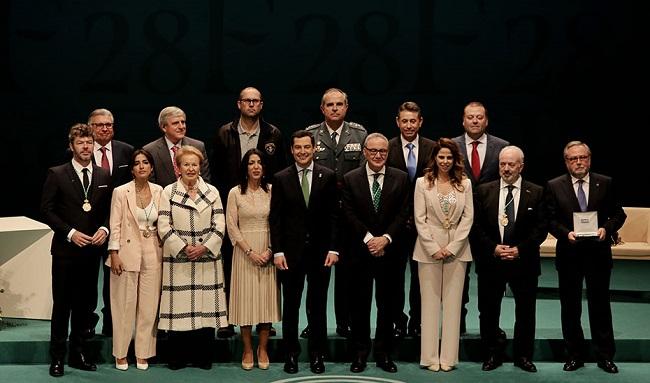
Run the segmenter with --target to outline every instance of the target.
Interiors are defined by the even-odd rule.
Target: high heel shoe
[[[449,365],[441,364],[440,367],[441,370],[445,372],[449,372],[455,369],[455,366],[451,365],[451,366]]]
[[[136,368],[139,370],[146,370],[149,368],[148,361],[147,362],[146,358],[142,364],[139,360],[139,358],[136,362]]]
[[[269,363],[268,356],[267,354],[267,359],[264,361],[260,359],[260,351],[259,346],[257,350],[258,367],[263,370],[267,370],[269,367]]]
[[[254,361],[248,362],[245,361],[244,358],[245,353],[242,357],[242,359],[241,366],[243,370],[249,371],[253,369],[254,365]]]
[[[429,366],[428,365],[427,369],[434,372],[438,372],[440,369],[440,365],[438,364],[433,364]]]
[[[122,364],[118,362],[117,358],[115,362],[115,367],[117,370],[124,371],[128,370],[128,368],[129,366],[127,361],[125,359],[125,363]]]

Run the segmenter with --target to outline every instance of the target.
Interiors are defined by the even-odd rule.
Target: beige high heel
[[[268,359],[268,355],[267,354],[267,359],[266,361],[262,361],[260,358],[260,350],[258,346],[257,351],[258,367],[263,370],[267,370],[268,369],[270,364]]]
[[[245,353],[242,357],[242,359],[241,366],[243,370],[249,371],[253,369],[254,365],[254,361],[249,362],[245,362],[244,359],[244,358]]]

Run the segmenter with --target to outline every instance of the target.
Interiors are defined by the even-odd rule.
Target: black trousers
[[[52,292],[53,302],[51,324],[50,353],[52,360],[64,360],[66,353],[66,342],[68,338],[68,327],[70,322],[70,352],[74,357],[83,351],[85,340],[83,336],[84,331],[91,327],[91,316],[97,304],[97,289],[100,255],[85,254],[81,256],[68,257],[52,256]]]
[[[611,274],[611,270],[608,266],[598,267],[591,265],[573,265],[573,267],[562,267],[558,272],[558,276],[560,296],[562,330],[569,358],[583,360],[586,344],[581,323],[582,305],[582,292],[583,280],[586,285],[588,311],[592,342],[595,347],[595,352],[597,360],[612,360],[615,353],[615,346],[609,292],[609,286]]]
[[[395,279],[395,287],[393,297],[394,305],[394,316],[393,320],[396,327],[406,327],[408,322],[408,327],[412,329],[420,326],[421,318],[421,304],[420,289],[418,271],[418,263],[412,259],[412,255],[418,233],[413,230],[408,229],[406,235],[396,244],[395,255],[396,256],[395,269],[393,276]],[[411,276],[407,294],[405,281],[405,275],[407,264],[410,269]],[[410,308],[408,317],[404,312],[405,301],[408,294]]]
[[[497,336],[502,300],[506,285],[510,285],[515,301],[515,320],[513,344],[513,358],[524,358],[532,359],[534,346],[535,333],[536,297],[538,282],[538,277],[529,273],[524,273],[515,268],[510,268],[511,265],[505,265],[504,269],[489,270],[478,272],[478,306],[480,313],[480,334],[487,357],[498,354],[500,347]]]
[[[371,348],[370,330],[371,310],[373,290],[373,281],[375,285],[375,299],[377,310],[377,317],[374,350],[375,357],[382,357],[390,354],[393,348],[393,319],[395,310],[394,291],[400,287],[396,284],[395,272],[398,261],[395,255],[387,255],[380,257],[373,257],[365,253],[363,258],[354,264],[352,269],[354,277],[351,292],[354,303],[352,313],[352,340],[355,354],[365,359]]]
[[[282,328],[285,351],[286,355],[297,355],[301,352],[298,337],[299,311],[306,278],[307,281],[307,291],[306,300],[308,325],[310,329],[310,334],[308,340],[308,350],[310,355],[322,354],[326,351],[327,329],[327,292],[330,275],[330,269],[319,262],[311,262],[300,265],[291,265],[288,270],[279,271],[278,275],[282,286],[283,308]],[[316,257],[320,260],[323,257]]]
[[[350,326],[351,319],[350,304],[350,274],[349,265],[345,262],[338,262],[334,267],[334,307],[337,327],[346,327]],[[345,254],[341,254],[341,259],[347,255]]]
[[[215,337],[215,329],[210,327],[186,331],[168,331],[169,350],[168,359],[170,363],[178,363],[183,364],[187,363],[199,366],[213,361],[215,345],[214,343]]]

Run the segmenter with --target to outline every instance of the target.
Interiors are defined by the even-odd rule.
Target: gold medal
[[[502,226],[506,227],[509,223],[509,221],[507,215],[504,214],[502,217],[500,222]]]
[[[444,222],[443,223],[443,228],[445,229],[449,229],[451,226],[450,221],[449,223],[449,219],[446,218]]]
[[[145,238],[149,238],[151,234],[151,232],[147,229],[148,230],[143,230],[143,235]]]
[[[87,199],[83,202],[82,209],[86,212],[92,211],[91,210],[92,206],[91,205]]]

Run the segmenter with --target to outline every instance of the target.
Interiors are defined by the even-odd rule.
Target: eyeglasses
[[[376,149],[372,148],[364,147],[372,156],[377,156],[375,155],[380,154],[382,157],[387,155],[388,151],[387,149]]]
[[[577,160],[583,161],[583,162],[588,160],[591,157],[588,155],[584,155],[580,156],[566,157],[565,159],[571,163],[575,163],[579,161]]]
[[[91,127],[96,128],[102,129],[103,128],[111,129],[112,128],[114,124],[112,123],[90,123]]]
[[[238,101],[247,104],[257,105],[262,102],[261,101],[260,99],[241,99]]]

